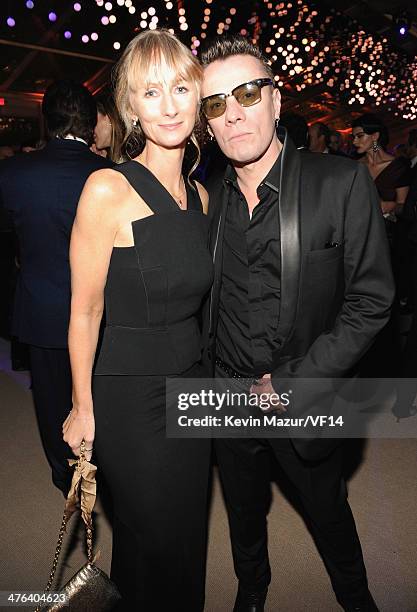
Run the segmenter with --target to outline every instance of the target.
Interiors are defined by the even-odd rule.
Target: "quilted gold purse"
[[[120,594],[116,586],[103,571],[94,564],[93,551],[93,536],[92,513],[96,498],[96,467],[85,459],[85,443],[83,439],[81,446],[79,460],[69,460],[69,464],[75,466],[71,487],[67,497],[53,563],[48,583],[44,592],[45,596],[50,591],[56,571],[64,535],[68,521],[75,512],[80,509],[86,532],[87,554],[87,561],[65,585],[57,596],[44,599],[54,603],[42,604],[36,608],[35,612],[57,612],[61,610],[68,612],[85,612],[89,610],[96,612],[110,612],[121,598]]]

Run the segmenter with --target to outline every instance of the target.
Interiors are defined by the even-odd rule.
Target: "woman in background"
[[[84,438],[90,459],[94,440],[98,462],[111,491],[114,506],[113,547],[111,575],[124,598],[119,610],[133,612],[201,612],[204,607],[204,580],[210,440],[166,438],[166,377],[202,377],[200,333],[198,319],[201,302],[212,284],[212,262],[207,246],[208,223],[203,212],[208,204],[205,190],[182,175],[183,154],[188,141],[196,142],[194,131],[198,118],[202,69],[195,57],[176,37],[164,30],[142,32],[128,44],[117,68],[116,99],[129,139],[134,138],[142,145],[139,156],[110,170],[94,173],[87,181],[80,200],[71,240],[72,300],[69,341],[73,380],[73,409],[63,426],[64,438],[77,456]],[[94,378],[93,398],[91,391],[92,369],[104,299],[106,303],[106,326]]]
[[[112,93],[107,90],[95,98],[97,105],[97,123],[94,132],[94,143],[91,149],[98,154],[108,157],[115,163],[120,163],[126,159],[122,152],[122,146],[125,136],[125,129],[115,105]]]
[[[386,151],[388,143],[388,130],[381,120],[376,115],[368,113],[358,117],[352,124],[353,143],[358,153],[363,155],[360,161],[366,164],[380,196],[382,212],[386,218],[395,219],[393,215],[401,210],[404,204],[410,184],[409,161],[403,157],[395,157]]]
[[[395,157],[386,151],[389,139],[387,128],[377,115],[368,113],[358,117],[352,124],[353,143],[358,153],[363,155],[358,163],[365,163],[373,179],[380,198],[381,211],[385,219],[385,225],[388,239],[390,244],[392,264],[397,291],[396,306],[401,298],[402,288],[407,271],[408,264],[404,256],[403,226],[400,215],[409,190],[410,180],[409,161],[402,157]],[[400,336],[395,309],[387,326],[378,335],[374,344],[362,360],[361,370],[363,376],[374,377],[394,377],[398,372],[401,351]]]

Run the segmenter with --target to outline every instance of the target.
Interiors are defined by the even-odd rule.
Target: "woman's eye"
[[[153,97],[157,94],[156,90],[152,89],[151,90],[147,90],[145,93],[145,97]]]
[[[176,88],[178,93],[185,93],[189,90],[184,86],[177,86],[177,88]]]

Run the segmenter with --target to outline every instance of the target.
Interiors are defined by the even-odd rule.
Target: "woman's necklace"
[[[180,209],[184,210],[186,206],[186,190],[184,180],[182,176],[182,178],[183,188],[179,196],[175,195],[176,194],[171,194]]]
[[[175,194],[168,191],[177,204],[180,209],[183,210],[186,208],[187,202],[186,196],[187,194],[184,179],[182,175],[181,177],[182,185],[182,189],[179,196],[175,195]],[[149,169],[147,165],[143,159],[142,156],[138,156],[137,160],[149,170]]]

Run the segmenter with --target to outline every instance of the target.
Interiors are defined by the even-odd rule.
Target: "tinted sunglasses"
[[[260,78],[242,84],[234,88],[231,93],[227,94],[222,93],[216,94],[206,97],[201,100],[201,107],[203,112],[207,119],[213,119],[222,116],[226,109],[226,99],[232,95],[242,107],[249,107],[257,103],[261,100],[261,88],[268,85],[273,85],[272,79],[268,78]]]

